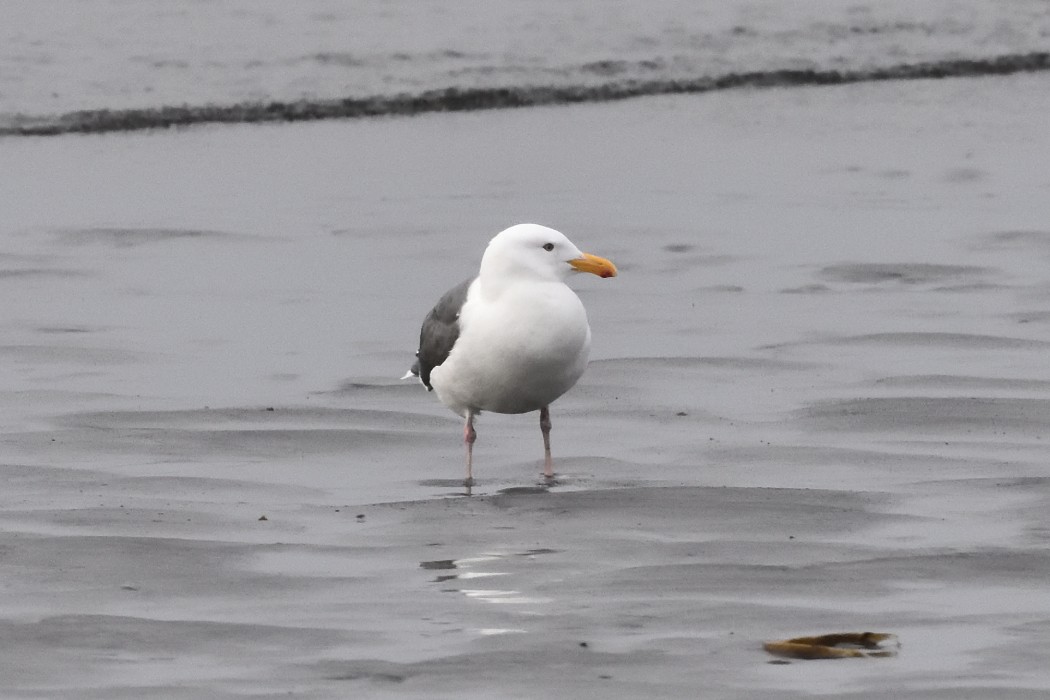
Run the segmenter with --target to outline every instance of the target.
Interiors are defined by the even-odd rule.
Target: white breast
[[[462,416],[468,410],[519,413],[537,410],[551,403],[575,384],[585,369],[589,352],[590,332],[584,307],[574,292],[560,281],[511,285],[502,289],[496,298],[486,298],[478,284],[473,286],[460,315],[460,335],[447,360],[433,371],[431,380],[440,400]]]

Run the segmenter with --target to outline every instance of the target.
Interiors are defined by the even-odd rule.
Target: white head
[[[616,267],[609,260],[581,252],[569,239],[556,230],[536,224],[518,224],[502,231],[491,240],[483,256],[480,272],[482,279],[488,281],[519,279],[560,282],[575,272],[589,272],[606,278],[617,275]]]

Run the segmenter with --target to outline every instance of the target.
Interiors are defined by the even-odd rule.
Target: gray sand
[[[837,697],[1038,698],[1050,691],[1050,554],[1050,281],[1049,77],[939,81],[647,99],[611,105],[258,128],[211,128],[118,136],[0,141],[0,199],[2,323],[0,390],[4,488],[0,498],[0,695],[19,698],[382,697]],[[541,444],[536,416],[486,416],[479,422],[474,495],[463,496],[460,422],[416,384],[396,380],[410,362],[420,320],[441,291],[473,271],[489,236],[519,220],[548,224],[621,267],[616,280],[575,279],[595,329],[594,360],[580,385],[552,408],[558,486],[539,488]],[[894,659],[770,664],[762,641],[806,634],[869,630],[899,634],[902,652]]]

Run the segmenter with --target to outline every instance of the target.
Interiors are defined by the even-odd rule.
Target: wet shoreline
[[[229,105],[169,106],[142,109],[82,110],[50,117],[17,116],[7,125],[0,125],[0,136],[52,136],[77,133],[106,133],[182,127],[204,124],[236,124],[292,122],[396,116],[410,116],[442,112],[460,112],[606,102],[661,95],[696,94],[745,88],[779,88],[827,86],[886,81],[1001,76],[1050,70],[1050,52],[1032,52],[991,57],[899,64],[860,70],[787,69],[730,73],[689,79],[672,79],[616,81],[595,85],[450,88],[424,91],[420,93],[338,99],[250,102]]]
[[[560,108],[147,132],[95,138],[0,139],[0,159],[14,176],[0,179],[2,315],[0,569],[8,594],[0,599],[0,695],[31,698],[371,697],[488,699],[493,697],[720,698],[1045,697],[1050,681],[1042,650],[1050,636],[1048,427],[1050,423],[1050,241],[1045,119],[1050,110],[1050,72],[1000,79],[896,81],[788,90],[741,90]],[[398,382],[415,349],[421,317],[449,284],[470,274],[495,230],[525,219],[553,225],[621,266],[616,280],[573,279],[593,329],[593,360],[579,384],[552,406],[555,484],[539,485],[542,449],[533,416],[485,415],[478,427],[473,496],[463,497],[461,422],[415,382]],[[854,630],[896,634],[902,645],[894,658],[772,663],[763,642]]]

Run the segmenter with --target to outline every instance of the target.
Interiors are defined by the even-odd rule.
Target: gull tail
[[[402,380],[409,379],[414,377],[419,379],[420,369],[420,365],[418,359],[400,379]]]

